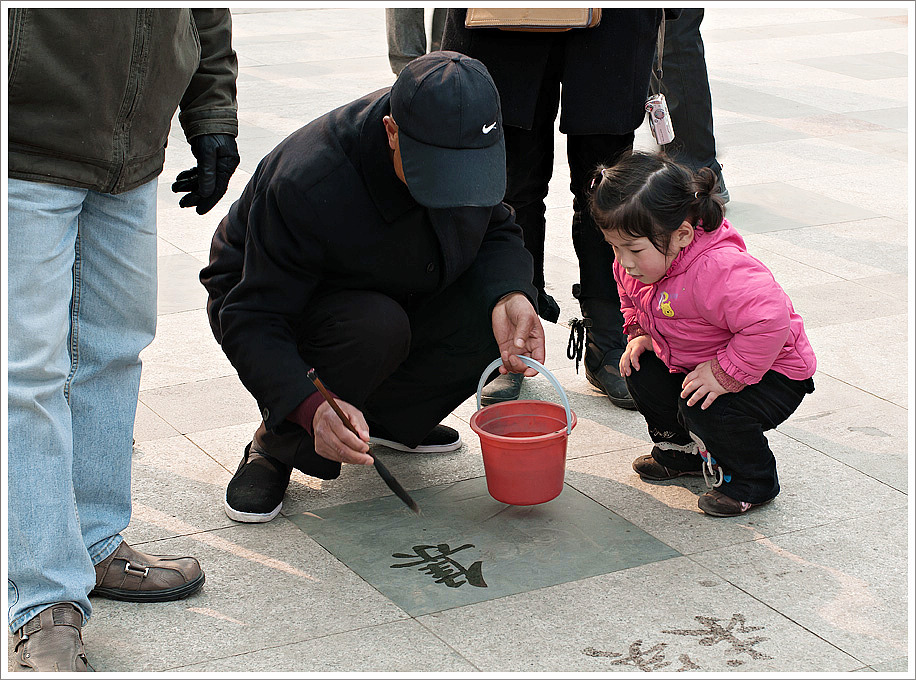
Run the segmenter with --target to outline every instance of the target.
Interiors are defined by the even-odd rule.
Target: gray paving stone
[[[874,213],[851,204],[826,198],[816,193],[802,190],[784,182],[770,182],[766,183],[738,186],[729,185],[731,200],[726,207],[726,217],[741,233],[753,234],[771,231],[783,231],[809,226],[851,220],[860,220],[876,217]]]
[[[186,312],[179,312],[159,317],[156,338],[140,355],[144,364],[141,379],[141,391],[236,375],[235,371],[215,341],[204,310],[193,310]]]
[[[790,667],[796,672],[823,670],[838,672],[860,668],[861,662],[817,637],[690,559],[678,558],[527,593],[420,617],[419,621],[484,672],[576,672],[643,671],[762,672]]]
[[[850,115],[861,120],[880,125],[884,127],[905,130],[907,129],[907,107],[895,107],[891,108],[856,112]]]
[[[781,426],[781,432],[852,467],[904,493],[908,492],[907,410],[880,399],[872,398],[863,404],[795,418]]]
[[[872,671],[883,673],[903,673],[912,672],[912,666],[910,663],[910,657],[904,656],[888,661],[874,664],[868,669]]]
[[[732,111],[763,116],[769,118],[793,118],[803,116],[816,115],[822,111],[815,106],[779,96],[763,93],[751,88],[736,85],[716,79],[714,74],[710,79],[710,86],[712,95],[717,106]]]
[[[807,136],[825,137],[860,132],[867,132],[887,129],[888,126],[862,117],[860,111],[854,111],[849,113],[827,113],[815,116],[776,120],[773,124],[779,127],[805,134]],[[896,109],[886,109],[891,112]]]
[[[906,356],[909,346],[904,328],[905,320],[898,314],[903,306],[902,301],[889,298],[882,304],[888,305],[895,316],[873,317],[867,323],[869,337],[881,337],[881,351],[869,352],[873,344],[863,336],[861,320],[810,328],[808,334],[817,355],[819,370],[832,376],[838,377],[868,393],[886,400],[901,407],[907,408],[907,386],[912,376],[901,369],[902,357]]]
[[[777,142],[805,138],[811,136],[800,130],[788,129],[783,126],[757,121],[750,121],[746,122],[715,126],[715,136],[717,148],[727,149],[738,145]]]
[[[842,8],[823,8],[803,7],[793,8],[765,6],[751,8],[739,7],[729,8],[729,11],[707,11],[703,26],[704,37],[708,31],[744,28],[756,29],[750,35],[757,35],[756,30],[791,24],[807,24],[814,25],[848,20],[856,15]]]
[[[735,185],[782,183],[813,177],[845,176],[855,170],[860,174],[888,172],[888,160],[881,154],[858,150],[832,142],[829,138],[813,138],[727,148],[726,164],[729,180]],[[843,179],[837,179],[833,184],[844,187]],[[795,207],[803,210],[805,203],[798,203]],[[856,218],[866,217],[857,214]]]
[[[158,260],[158,313],[161,315],[192,310],[205,310],[207,299],[207,292],[199,282],[198,275],[201,268],[200,261],[184,252],[172,255],[160,256]]]
[[[236,375],[195,381],[162,388],[141,391],[140,400],[163,417],[183,434],[225,426],[258,418],[260,414],[255,400],[241,383]]]
[[[864,516],[786,535],[758,540],[694,556],[705,566],[762,603],[768,605],[808,631],[870,665],[895,661],[908,652],[907,615],[898,605],[905,587],[901,578],[907,567],[906,508],[881,512],[881,506],[868,504],[875,510]]]
[[[825,70],[839,73],[861,79],[872,80],[906,76],[909,60],[906,55],[896,52],[877,52],[868,54],[861,54],[845,57],[834,56],[830,57],[819,57],[796,60],[801,63]]]
[[[907,273],[908,255],[899,245],[906,237],[908,228],[905,224],[889,218],[878,218],[865,220],[855,220],[762,234],[756,234],[748,239],[755,245],[785,256],[795,261],[807,271],[809,266],[828,272],[835,272],[844,279],[858,282],[862,279]],[[813,284],[820,283],[817,276],[812,276],[808,283]]]
[[[201,662],[407,619],[404,613],[347,569],[285,519],[280,518],[268,524],[239,526],[140,545],[140,549],[153,554],[192,554],[199,559],[208,579],[200,593],[176,602],[141,605],[97,599],[92,620],[83,633],[90,660],[98,671],[166,671],[187,665],[188,660]]]
[[[271,672],[344,673],[469,673],[478,670],[447,645],[414,620],[406,620],[325,636],[315,640],[278,646],[266,650],[234,655],[204,663],[184,666],[174,670],[181,672]]]
[[[148,407],[141,401],[138,402],[134,426],[134,438],[135,442],[140,442],[174,436],[181,434],[165,420]]]
[[[663,482],[643,481],[632,469],[631,463],[637,456],[650,453],[651,443],[628,450],[573,460],[568,463],[566,479],[568,484],[589,496],[683,554],[689,554],[764,537],[784,534],[869,513],[873,508],[906,506],[906,495],[878,480],[777,430],[768,432],[767,437],[777,461],[781,492],[773,502],[735,518],[716,518],[704,515],[697,507],[697,497],[707,491],[703,477],[683,477]],[[869,498],[868,508],[856,507],[856,499]]]
[[[901,301],[908,300],[911,288],[906,275],[901,273],[862,278],[856,280],[859,284],[888,294]]]
[[[801,189],[819,194],[824,197],[850,204],[877,214],[887,216],[905,224],[909,222],[908,211],[908,203],[911,189],[908,183],[909,172],[905,163],[888,160],[879,172],[852,172],[834,176],[822,176],[815,174],[805,178],[791,180],[786,182]]]
[[[832,136],[831,141],[858,149],[881,154],[896,161],[906,162],[908,155],[907,133],[902,130],[879,130]]]
[[[904,301],[896,300],[884,292],[860,285],[854,281],[840,281],[802,287],[790,291],[794,307],[804,320],[806,330],[813,330],[821,327],[846,326],[850,320],[868,321],[898,315],[903,311]],[[861,345],[861,341],[853,341],[853,345]]]
[[[223,498],[226,484],[231,476],[225,469],[186,438],[181,435],[137,443],[134,448],[132,462],[132,495],[133,509],[131,523],[123,535],[132,544],[192,534],[233,525],[223,512]]]
[[[422,512],[418,517],[392,496],[290,516],[296,525],[412,616],[459,607],[660,560],[675,558],[678,553],[567,485],[555,499],[537,505],[513,506],[494,500],[488,493],[489,481],[479,477],[449,485],[419,489],[410,493]]]

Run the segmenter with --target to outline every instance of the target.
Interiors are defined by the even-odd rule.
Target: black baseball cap
[[[506,188],[506,160],[499,95],[493,80],[482,63],[465,55],[451,51],[436,51],[409,61],[392,87],[390,96],[391,114],[397,126],[402,163],[408,189],[417,202],[429,208],[450,208],[468,206],[489,207],[503,200]]]

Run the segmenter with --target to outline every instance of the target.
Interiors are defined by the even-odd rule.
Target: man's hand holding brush
[[[316,452],[324,458],[350,464],[373,465],[373,459],[368,453],[369,428],[361,411],[351,404],[340,399],[336,399],[337,404],[359,434],[359,437],[349,430],[327,402],[322,403],[316,410],[313,420],[313,431]]]

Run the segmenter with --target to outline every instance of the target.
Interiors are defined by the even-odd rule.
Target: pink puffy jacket
[[[646,285],[627,275],[619,263],[614,262],[614,274],[619,288],[625,331],[632,337],[647,332],[652,339],[654,351],[672,372],[688,373],[701,363],[712,360],[714,373],[721,377],[720,368],[727,376],[722,385],[734,392],[743,385],[757,383],[768,370],[775,370],[790,378],[800,380],[811,377],[815,372],[816,360],[799,315],[795,313],[790,299],[764,264],[747,253],[744,240],[726,220],[711,234],[696,228],[694,240],[676,256],[662,279],[653,284]],[[730,384],[729,377],[742,385]]]

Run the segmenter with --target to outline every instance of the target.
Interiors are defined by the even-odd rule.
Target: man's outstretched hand
[[[172,186],[172,191],[176,193],[189,192],[179,200],[179,204],[182,208],[196,206],[196,212],[201,215],[209,211],[225,194],[230,178],[239,164],[240,160],[235,137],[228,134],[204,134],[193,137],[190,141],[191,150],[197,161],[197,167],[180,172]]]
[[[537,371],[522,362],[516,355],[525,355],[541,363],[545,362],[545,334],[536,310],[526,296],[521,293],[512,293],[502,298],[494,307],[491,317],[494,336],[498,344],[503,364],[498,371],[503,374],[510,372],[523,373],[528,376],[536,375]]]

